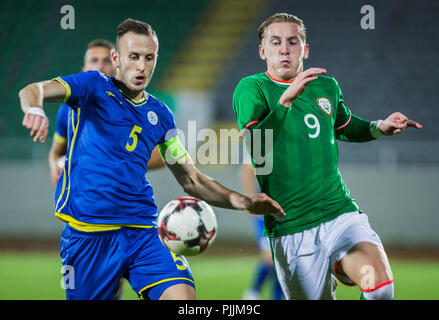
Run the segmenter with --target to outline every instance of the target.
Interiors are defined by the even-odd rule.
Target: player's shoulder
[[[83,77],[88,79],[91,81],[101,82],[110,83],[111,81],[111,80],[110,76],[103,73],[99,71],[93,70],[89,70],[91,71],[85,71],[78,74],[82,76]]]
[[[259,92],[262,92],[263,90],[265,78],[265,73],[257,73],[259,74],[255,74],[247,76],[241,79],[237,85],[234,92],[234,96],[235,98],[243,95],[245,96],[250,95],[248,94],[253,95]]]
[[[263,83],[265,79],[265,73],[256,73],[258,74],[253,74],[245,77],[240,80],[238,84],[238,86],[248,86],[257,85]]]
[[[337,81],[333,76],[329,75],[317,75],[317,79],[313,81],[311,81],[315,84],[327,85],[332,86],[338,87],[339,86]]]
[[[148,103],[149,105],[154,107],[156,110],[162,114],[167,117],[173,117],[173,113],[166,103],[165,103],[153,95],[148,93]]]

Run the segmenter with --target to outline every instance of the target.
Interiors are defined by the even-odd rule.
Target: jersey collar
[[[119,90],[127,101],[131,104],[136,107],[146,104],[148,100],[149,96],[149,94],[145,91],[143,91],[143,96],[141,99],[137,100],[129,98],[120,88]]]
[[[143,96],[142,98],[138,100],[132,99],[125,94],[116,84],[114,80],[115,80],[115,76],[110,76],[110,80],[111,79],[113,84],[119,91],[125,99],[128,102],[132,105],[136,107],[142,106],[148,102],[149,94],[145,91],[143,91]]]
[[[268,70],[265,72],[266,74],[269,78],[270,79],[274,82],[278,84],[285,85],[292,85],[290,84],[294,81],[285,81],[276,79],[269,74]]]

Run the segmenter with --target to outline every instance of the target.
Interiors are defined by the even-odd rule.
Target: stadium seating
[[[3,106],[0,110],[0,137],[26,136],[28,134],[21,126],[22,114],[18,105],[18,91],[28,83],[54,77],[61,74],[67,74],[79,72],[83,62],[83,55],[88,42],[96,38],[104,38],[114,42],[118,24],[124,19],[129,17],[145,21],[151,24],[158,34],[160,43],[159,58],[154,77],[149,88],[154,90],[163,72],[191,31],[194,23],[209,3],[209,1],[197,0],[178,0],[171,3],[164,1],[137,1],[130,4],[114,0],[99,0],[93,1],[79,0],[72,3],[75,11],[75,30],[65,30],[61,28],[60,23],[62,16],[60,10],[64,3],[52,0],[35,2],[31,1],[18,2],[10,0],[4,0],[0,12],[0,20],[6,29],[0,35],[2,46],[0,53],[0,90]],[[57,110],[55,103],[47,109],[48,118],[53,118]]]

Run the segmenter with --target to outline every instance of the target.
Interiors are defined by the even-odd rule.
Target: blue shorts
[[[74,299],[86,300],[93,299],[114,299],[121,278],[127,279],[133,289],[141,299],[157,300],[167,288],[173,285],[183,283],[195,287],[191,271],[188,263],[184,256],[176,255],[168,250],[160,241],[156,228],[143,229],[123,227],[117,230],[90,232],[79,231],[66,224],[61,236],[60,251],[64,273],[62,282],[66,291],[67,300]]]

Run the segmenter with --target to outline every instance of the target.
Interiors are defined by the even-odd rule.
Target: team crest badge
[[[149,111],[147,114],[148,121],[153,125],[156,125],[158,122],[158,118],[157,114],[153,111]]]
[[[326,98],[319,98],[315,101],[317,101],[317,103],[323,112],[324,111],[326,114],[331,115],[332,113],[332,106],[330,100]]]

